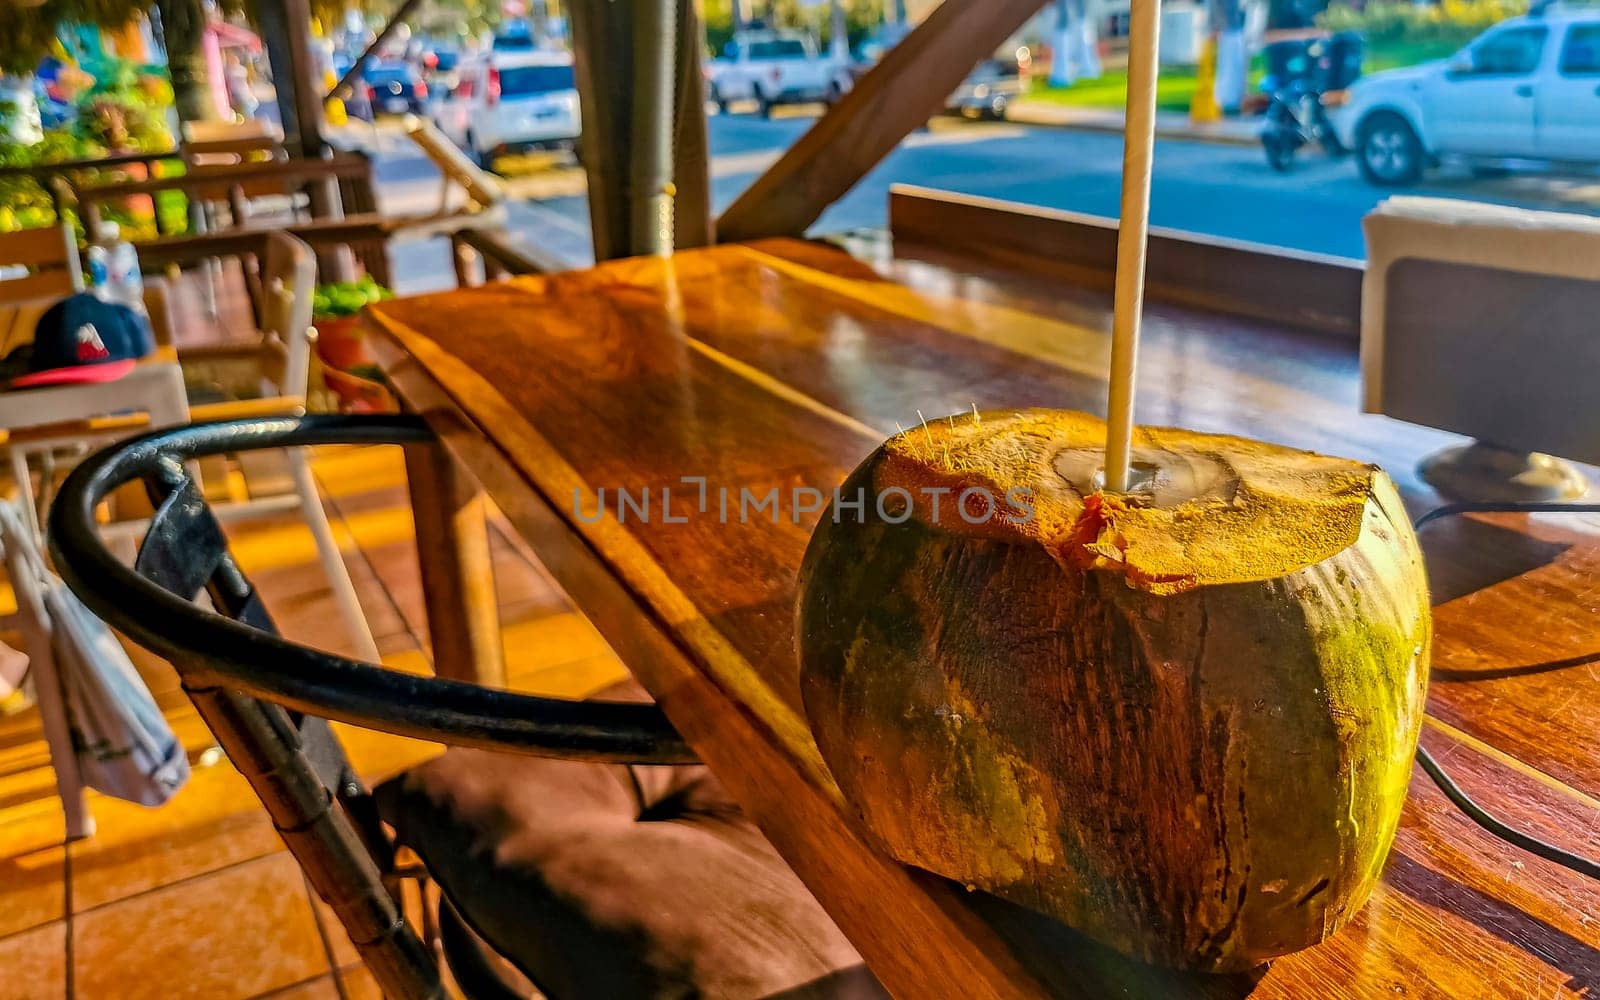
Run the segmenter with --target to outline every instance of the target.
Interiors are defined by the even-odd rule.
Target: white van
[[[460,82],[447,98],[436,105],[434,115],[437,126],[479,163],[488,163],[496,154],[539,147],[574,148],[582,126],[571,54],[564,51],[494,51],[462,67]]]

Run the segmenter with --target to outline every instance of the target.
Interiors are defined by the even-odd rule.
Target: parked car
[[[966,117],[1002,120],[1006,117],[1010,102],[1024,94],[1027,88],[1025,75],[1018,59],[996,59],[982,61],[961,85],[946,100],[946,110]]]
[[[723,114],[735,102],[753,100],[763,116],[769,113],[772,107],[782,104],[816,102],[833,103],[849,89],[851,79],[846,61],[820,55],[810,37],[797,31],[742,31],[729,42],[726,55],[708,65],[708,94]]]
[[[582,124],[571,55],[561,51],[497,51],[463,66],[453,100],[439,104],[435,119],[440,129],[480,163],[488,163],[497,153],[541,147],[575,148]]]
[[[450,93],[459,84],[461,59],[459,51],[446,47],[438,47],[423,53],[422,62],[430,92]]]
[[[1441,157],[1457,157],[1482,165],[1510,159],[1589,164],[1600,164],[1600,8],[1549,8],[1545,14],[1511,19],[1493,27],[1448,60],[1369,75],[1346,89],[1323,96],[1339,141],[1354,153],[1362,173],[1373,184],[1390,186],[1415,183]]]
[[[363,67],[362,78],[366,86],[366,95],[375,113],[403,113],[424,114],[429,89],[417,69],[407,62],[369,63]]]
[[[498,52],[525,52],[535,50],[538,46],[532,27],[526,19],[518,19],[503,23],[491,42],[492,50]]]

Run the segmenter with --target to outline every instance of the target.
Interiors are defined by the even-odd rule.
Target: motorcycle
[[[1264,126],[1260,136],[1269,165],[1277,172],[1289,172],[1299,148],[1316,141],[1330,156],[1341,156],[1345,151],[1333,128],[1322,102],[1322,92],[1303,81],[1294,81],[1287,86],[1276,89],[1271,95]]]
[[[1358,35],[1342,33],[1330,36],[1276,43],[1266,50],[1269,72],[1263,87],[1270,95],[1265,124],[1260,135],[1269,165],[1277,172],[1288,172],[1299,149],[1315,141],[1332,157],[1345,154],[1327,112],[1323,95],[1345,89],[1359,76],[1362,57],[1362,41]]]

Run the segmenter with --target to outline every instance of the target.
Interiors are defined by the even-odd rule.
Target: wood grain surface
[[[859,837],[803,723],[792,638],[796,575],[817,511],[795,515],[794,489],[829,491],[895,426],[981,408],[1051,405],[1103,412],[1110,307],[1105,294],[954,257],[889,258],[878,244],[860,245],[865,261],[816,244],[775,241],[686,252],[670,261],[617,261],[596,269],[379,304],[370,317],[393,341],[380,354],[399,395],[432,421],[694,745],[727,783],[897,996],[1567,997],[1600,992],[1600,886],[1494,840],[1461,815],[1417,771],[1383,884],[1356,923],[1324,944],[1240,977],[1186,977],[1125,960],[1032,913],[880,858]],[[1476,517],[1442,522],[1423,534],[1435,592],[1437,636],[1425,742],[1488,808],[1565,847],[1600,855],[1599,640],[1594,624],[1600,519],[1573,515]],[[1138,414],[1139,422],[1239,434],[1380,463],[1395,477],[1413,514],[1440,502],[1414,475],[1416,460],[1456,438],[1357,412],[1356,357],[1347,343],[1157,304],[1147,314]],[[761,497],[775,486],[784,495],[776,521],[766,509],[739,517],[739,490]],[[705,477],[709,493],[706,513],[686,477]],[[731,491],[727,524],[718,516],[718,488]],[[648,487],[653,505],[647,520],[636,507]],[[635,501],[618,516],[619,487]],[[602,488],[609,513],[595,517]]]

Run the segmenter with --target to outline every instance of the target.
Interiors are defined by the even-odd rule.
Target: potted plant
[[[318,286],[313,297],[313,322],[318,330],[318,353],[326,364],[347,371],[364,364],[371,365],[373,361],[366,349],[365,337],[357,317],[367,304],[393,297],[392,292],[380,285],[369,275],[352,282],[327,283]]]
[[[390,397],[383,383],[381,374],[367,348],[365,334],[358,316],[368,304],[390,298],[394,294],[367,275],[355,281],[322,284],[316,289],[313,299],[313,321],[317,329],[316,352],[323,366],[324,384],[339,397],[342,409],[355,412],[372,412],[390,408]]]

